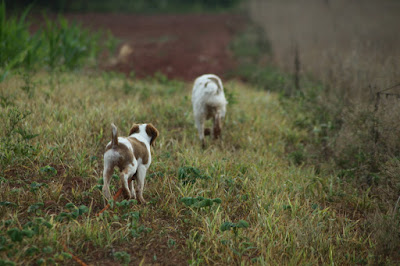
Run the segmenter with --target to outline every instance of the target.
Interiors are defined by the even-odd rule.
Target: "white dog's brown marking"
[[[205,145],[204,136],[211,133],[208,128],[204,129],[205,120],[213,119],[213,127],[212,134],[216,140],[221,135],[222,121],[225,116],[227,102],[225,98],[224,91],[221,79],[217,76],[212,74],[206,74],[197,78],[194,83],[192,94],[192,102],[195,122],[203,148]]]
[[[143,195],[145,176],[151,162],[151,157],[150,146],[158,136],[159,134],[156,128],[151,124],[134,124],[131,129],[128,137],[118,137],[117,127],[112,123],[112,140],[107,144],[104,156],[104,163],[103,178],[104,182],[103,189],[103,193],[107,200],[111,198],[109,187],[110,181],[115,167],[118,167],[120,171],[120,178],[126,195],[130,198],[136,199],[136,194],[133,183],[134,178],[138,184],[138,198],[141,203],[145,203]]]

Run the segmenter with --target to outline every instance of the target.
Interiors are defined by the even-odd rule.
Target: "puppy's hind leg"
[[[137,166],[135,167],[134,165],[130,164],[124,168],[121,172],[120,177],[122,185],[123,188],[127,197],[128,198],[132,198],[136,199],[136,196],[133,184],[132,178],[136,172],[137,168]]]
[[[135,173],[129,180],[128,182],[131,189],[131,198],[136,199],[136,195],[135,186],[133,184],[133,180],[137,180],[137,174]]]
[[[111,167],[105,166],[103,172],[103,186],[102,191],[105,198],[105,199],[110,200],[111,198],[110,190],[109,188],[110,182],[113,172],[113,168]]]
[[[143,197],[143,193],[144,187],[145,178],[147,170],[145,166],[142,165],[138,167],[137,172],[138,190],[138,197],[140,201],[142,204],[146,203],[146,202]]]

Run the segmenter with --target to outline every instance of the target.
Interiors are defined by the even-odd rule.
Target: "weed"
[[[188,184],[192,184],[196,182],[196,180],[201,179],[206,180],[211,178],[210,176],[202,174],[200,170],[194,167],[188,166],[183,166],[185,167],[180,167],[178,171],[178,176],[179,180],[181,180],[184,185]]]
[[[29,212],[27,213],[41,214],[41,210],[40,209],[44,207],[44,203],[40,202],[39,202],[37,203],[36,203],[32,205],[30,205],[27,211]]]
[[[226,222],[225,222],[221,225],[220,229],[222,232],[227,231],[228,231],[232,230],[236,238],[238,236],[239,230],[239,229],[244,228],[248,228],[249,226],[249,225],[246,221],[242,220],[241,219],[238,223]]]
[[[219,204],[221,204],[222,200],[218,198],[214,199],[209,199],[202,197],[193,198],[191,197],[184,197],[179,200],[182,202],[187,206],[197,208],[211,207],[214,203]]]
[[[71,203],[69,203],[64,206],[69,210],[66,212],[61,212],[55,219],[56,221],[61,222],[65,220],[68,221],[77,219],[77,218],[85,213],[87,213],[89,209],[84,205],[77,207],[73,204]]]
[[[55,168],[48,165],[47,165],[43,167],[41,167],[39,171],[49,177],[55,176],[57,174],[57,170]]]
[[[172,239],[168,239],[167,244],[169,248],[171,248],[175,246],[176,245],[176,241]]]
[[[131,260],[130,255],[127,253],[123,251],[121,252],[114,252],[113,255],[115,259],[124,264],[129,264],[129,263]]]

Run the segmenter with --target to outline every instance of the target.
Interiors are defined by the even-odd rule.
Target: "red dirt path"
[[[120,61],[112,66],[107,66],[106,69],[130,73],[133,69],[138,77],[145,77],[159,71],[171,78],[179,78],[190,81],[203,73],[214,73],[222,76],[236,65],[229,49],[229,44],[235,34],[245,23],[244,16],[237,14],[203,14],[181,15],[137,15],[115,14],[75,14],[66,17],[77,20],[89,28],[96,29],[110,30],[114,36],[121,40],[121,45],[127,44],[134,49],[125,62]]]

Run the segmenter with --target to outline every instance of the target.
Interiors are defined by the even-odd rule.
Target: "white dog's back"
[[[221,79],[217,76],[213,74],[206,74],[197,78],[194,83],[192,94],[192,99],[193,107],[197,109],[196,106],[199,105],[209,105],[217,107],[222,107],[224,110],[227,103],[225,98],[224,91]]]

